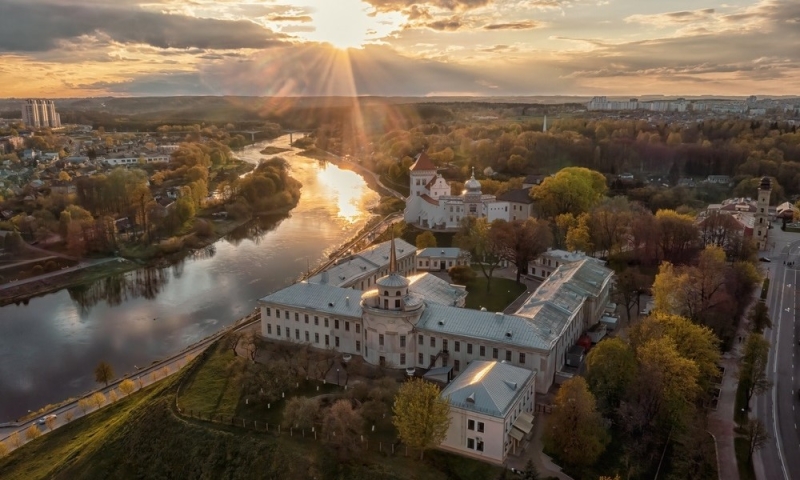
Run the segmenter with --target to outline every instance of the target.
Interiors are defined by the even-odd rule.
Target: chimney
[[[323,284],[327,284],[328,282],[328,271],[326,270],[321,273],[321,279],[320,283]]]
[[[345,300],[346,307],[347,306],[351,305],[350,304],[350,299],[348,295]]]

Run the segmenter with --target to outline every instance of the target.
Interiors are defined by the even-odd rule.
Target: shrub
[[[41,265],[37,265],[33,267],[32,272],[33,275],[41,275],[43,272],[44,274],[44,267]]]
[[[42,434],[41,430],[39,428],[36,424],[33,424],[25,430],[25,435],[28,440],[33,440],[41,436]]]

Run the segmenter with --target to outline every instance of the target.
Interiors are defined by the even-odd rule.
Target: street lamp
[[[336,369],[337,375],[337,385],[339,385],[339,375],[340,369],[338,368]]]

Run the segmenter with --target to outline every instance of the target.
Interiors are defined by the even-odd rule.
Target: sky
[[[314,95],[439,96],[580,95],[800,95],[800,0],[733,0],[723,3],[703,0],[0,0],[0,97],[50,97],[207,95],[305,96]]]

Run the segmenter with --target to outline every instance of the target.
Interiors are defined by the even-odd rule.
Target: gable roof
[[[512,189],[502,194],[497,196],[497,201],[505,201],[514,203],[531,204],[533,203],[533,199],[530,196],[530,189]]]
[[[303,281],[284,288],[260,299],[260,303],[274,304],[297,308],[302,308],[325,314],[355,317],[361,317],[362,311],[360,304],[360,293],[352,289],[323,284],[311,284]]]
[[[407,277],[410,283],[409,290],[428,301],[444,305],[456,306],[463,299],[468,295],[464,286],[455,286],[444,280],[427,272],[414,275]]]
[[[448,385],[440,394],[442,398],[447,398],[452,406],[462,409],[474,411],[496,417],[504,418],[509,409],[513,406],[518,396],[523,394],[528,383],[535,375],[534,371],[495,361],[485,361],[475,360],[470,363],[461,375]]]
[[[364,250],[344,258],[324,272],[313,276],[308,279],[308,283],[342,286],[346,285],[362,277],[367,276],[388,266],[390,258],[391,241],[386,241],[379,244],[371,246]],[[401,259],[416,251],[415,247],[402,239],[395,239],[395,253],[397,258]]]
[[[424,151],[417,155],[415,163],[410,167],[410,171],[434,171],[437,169],[425,152]]]

